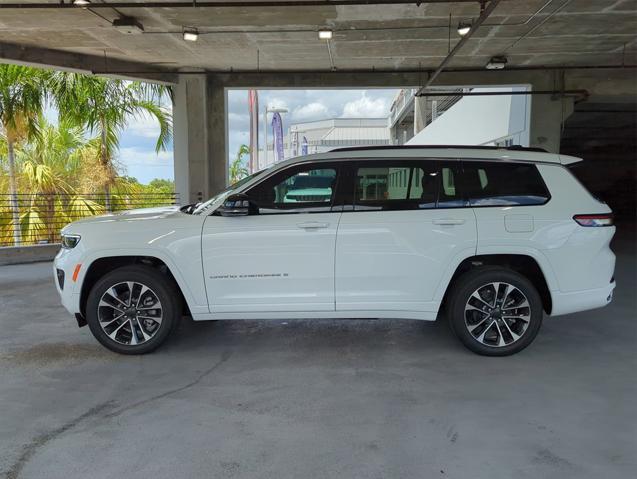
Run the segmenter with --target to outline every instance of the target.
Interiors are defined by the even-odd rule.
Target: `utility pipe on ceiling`
[[[417,97],[421,95],[435,80],[443,70],[450,62],[456,54],[466,43],[495,9],[502,0],[491,0],[488,6],[482,10],[480,15],[477,20],[473,24],[469,32],[462,37],[456,44],[454,47],[443,60],[437,68],[429,77],[425,85],[418,90],[415,95]],[[484,0],[480,3],[484,7]]]
[[[10,3],[0,3],[0,9],[44,9],[115,8],[219,8],[240,7],[244,8],[253,7],[257,8],[270,7],[301,7],[363,5],[402,5],[409,4],[418,6],[422,4],[437,3],[449,3],[449,0],[368,0],[293,0],[287,1],[281,0],[247,1],[234,0],[208,1],[191,0],[187,1],[171,1],[161,2],[157,1],[137,2],[130,2],[119,1],[99,3],[93,2],[84,6],[76,6],[69,0],[69,3],[22,3],[18,2]],[[454,0],[455,3],[475,3],[477,0]]]
[[[485,91],[477,92],[473,91],[469,92],[448,92],[431,90],[428,92],[424,92],[419,94],[420,97],[444,97],[459,96],[463,97],[468,96],[501,96],[524,95],[532,96],[537,95],[550,95],[570,97],[575,97],[577,102],[588,98],[589,94],[588,90],[582,89],[572,89],[570,90],[537,90],[515,91]]]

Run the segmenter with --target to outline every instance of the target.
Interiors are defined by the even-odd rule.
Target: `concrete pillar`
[[[207,132],[208,140],[207,144],[208,174],[208,185],[209,197],[223,190],[227,187],[228,179],[228,163],[227,126],[227,110],[226,93],[224,87],[216,83],[209,76],[207,87]]]
[[[563,124],[566,120],[574,111],[574,99],[571,97],[554,97],[550,95],[533,95],[531,100],[530,131],[529,146],[543,148],[548,151],[554,153],[560,153],[560,143]]]
[[[227,180],[227,171],[225,95],[224,88],[213,85],[204,73],[200,75],[180,75],[178,84],[174,87],[173,119],[174,123],[174,165],[175,187],[181,204],[186,204],[204,201],[225,188]]]
[[[414,97],[414,136],[416,135],[426,127],[427,109],[427,97]]]

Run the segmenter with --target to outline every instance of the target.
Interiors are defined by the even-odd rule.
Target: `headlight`
[[[61,240],[61,244],[63,248],[70,249],[75,248],[79,242],[82,236],[78,235],[68,234],[63,234]]]

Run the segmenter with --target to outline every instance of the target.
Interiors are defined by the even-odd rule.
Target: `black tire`
[[[134,355],[148,353],[159,347],[176,327],[182,315],[182,309],[181,298],[176,286],[171,279],[153,267],[141,265],[132,265],[118,268],[108,273],[98,280],[89,293],[86,306],[86,318],[90,329],[95,338],[105,347],[117,353]],[[108,335],[100,323],[98,311],[102,296],[111,288],[129,282],[133,282],[150,288],[152,295],[151,304],[155,298],[159,300],[161,308],[161,323],[155,327],[155,320],[147,323],[156,328],[151,331],[153,336],[139,344],[122,344]],[[127,326],[121,324],[127,319],[120,319],[112,327],[122,326],[122,333],[117,333],[121,336],[132,332],[130,324],[136,324],[135,342],[138,337],[144,339],[141,334],[142,323],[135,319],[131,319]],[[123,309],[122,305],[113,300],[112,303]],[[143,335],[148,332],[144,328]],[[134,293],[128,294],[134,297]],[[104,306],[101,313],[104,314]],[[158,314],[155,312],[146,314]]]
[[[455,281],[447,306],[449,323],[455,334],[466,347],[477,354],[489,356],[505,356],[517,353],[527,347],[535,338],[541,326],[543,315],[542,299],[531,281],[522,275],[508,268],[487,266],[472,270],[464,274]],[[505,309],[510,314],[520,314],[520,317],[528,317],[528,326],[523,330],[525,322],[521,319],[501,318],[503,305],[490,309],[486,312],[464,311],[469,301],[471,306],[482,304],[474,299],[470,299],[473,293],[479,291],[478,295],[494,292],[496,288],[490,283],[507,283],[515,288],[525,296],[529,306],[517,309]],[[515,291],[510,299],[512,305],[523,304],[522,297]],[[492,321],[494,324],[480,342],[479,337]],[[477,327],[473,334],[468,329],[484,320],[484,325]],[[509,340],[510,344],[501,345],[495,344]],[[511,333],[520,336],[516,341]],[[493,304],[497,304],[497,298],[493,298]]]

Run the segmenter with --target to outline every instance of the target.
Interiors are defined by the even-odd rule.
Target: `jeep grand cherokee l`
[[[486,355],[509,355],[529,346],[539,331],[544,314],[557,316],[604,306],[613,298],[615,256],[608,246],[615,231],[609,207],[592,197],[565,166],[580,159],[519,148],[433,147],[350,148],[288,160],[247,178],[199,206],[141,210],[84,219],[64,227],[62,247],[54,262],[55,281],[64,306],[107,348],[125,354],[147,353],[162,344],[184,314],[196,320],[294,318],[395,318],[435,320],[443,310],[458,338],[472,351]],[[302,194],[289,201],[295,185],[321,194]]]

